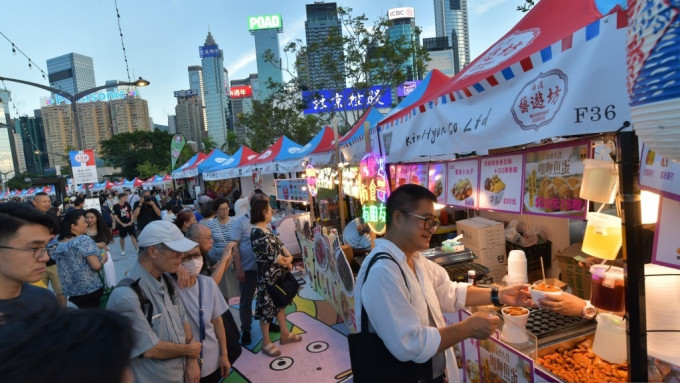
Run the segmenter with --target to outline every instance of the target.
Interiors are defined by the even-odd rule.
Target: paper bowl
[[[487,195],[489,202],[490,205],[495,206],[499,205],[501,203],[503,195],[504,195],[505,189],[504,189],[499,192],[495,193],[496,192],[485,191]]]
[[[536,290],[533,288],[537,286],[536,285],[533,285],[529,286],[529,291],[532,299],[535,304],[538,305],[540,300],[544,299],[548,296],[558,296],[562,294],[562,290],[555,292],[551,292]]]

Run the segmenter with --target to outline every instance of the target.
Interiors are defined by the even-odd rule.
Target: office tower
[[[189,95],[185,96],[176,96],[177,100],[177,104],[175,108],[176,116],[176,132],[184,135],[186,141],[191,141],[201,143],[201,139],[203,135],[202,127],[203,125],[202,117],[203,119],[202,105],[200,96],[196,95]]]
[[[198,91],[201,99],[201,106],[203,118],[202,119],[202,124],[201,128],[202,132],[207,132],[206,127],[206,123],[207,117],[205,107],[205,97],[203,79],[203,73],[201,65],[188,66],[188,73],[189,79],[190,89]]]
[[[423,74],[418,72],[415,63],[415,58],[416,50],[420,44],[419,34],[416,33],[415,17],[414,8],[408,7],[401,7],[388,10],[388,35],[390,40],[395,41],[402,39],[405,47],[410,48],[411,54],[407,59],[402,66],[402,70],[406,75],[406,81],[412,81],[422,79]]]
[[[112,127],[112,135],[123,133],[131,133],[135,131],[152,131],[152,123],[149,115],[148,104],[146,100],[136,97],[129,96],[125,99],[109,101]]]
[[[76,104],[79,122],[81,127],[86,126],[88,129],[81,129],[80,134],[81,149],[86,150],[94,149],[99,151],[101,141],[106,140],[111,138],[113,134],[112,123],[112,114],[110,108],[109,102],[103,101],[98,101],[94,102],[80,103]]]
[[[11,143],[13,159],[15,171],[18,173],[24,173],[27,171],[27,167],[24,155],[24,147],[22,142],[21,137],[8,127],[9,133],[11,137]]]
[[[226,71],[223,64],[224,58],[223,52],[218,45],[209,31],[204,45],[199,47],[200,56],[202,60],[203,80],[205,98],[204,103],[206,111],[206,127],[208,134],[217,145],[219,147],[226,143],[228,126],[230,117],[228,111],[228,95]]]
[[[256,87],[259,85],[258,74],[250,74],[250,76],[246,78],[231,81],[231,89],[230,96],[233,114],[235,122],[234,125],[234,131],[239,139],[240,142],[247,143],[247,128],[240,124],[238,119],[242,114],[252,113],[253,109],[253,101],[256,94]]]
[[[69,166],[68,153],[68,149],[74,149],[77,144],[77,138],[73,122],[72,111],[70,105],[63,104],[61,105],[55,105],[45,106],[41,108],[41,114],[43,121],[47,146],[47,152],[49,163],[49,167],[64,166]]]
[[[309,89],[310,80],[309,65],[306,52],[306,48],[304,46],[297,54],[295,64],[299,86],[302,91],[308,91]]]
[[[13,135],[8,125],[2,124],[0,127],[0,173],[2,173],[2,180],[5,181],[13,177],[18,169],[15,167],[14,150],[13,151],[14,144]]]
[[[36,117],[22,116],[15,120],[15,133],[20,136],[23,148],[23,154],[27,170],[30,174],[40,175],[44,175],[44,169],[49,167],[49,162],[47,156],[47,146],[45,138],[45,132],[40,113],[36,113]]]
[[[177,132],[177,120],[176,115],[168,115],[168,133],[172,134],[176,134]]]
[[[47,69],[50,86],[74,94],[96,87],[94,68],[92,58],[78,53],[70,53],[58,57],[47,60]]]
[[[265,100],[271,95],[271,90],[269,87],[269,82],[279,84],[283,84],[283,79],[281,67],[281,61],[278,35],[283,32],[282,20],[280,15],[267,15],[265,16],[253,16],[248,18],[248,28],[255,40],[256,60],[258,75],[262,85],[259,91],[259,96],[261,100]],[[269,54],[269,60],[266,59]]]
[[[445,35],[441,37],[427,38],[423,38],[423,45],[429,53],[430,60],[426,65],[426,72],[437,69],[447,76],[451,77],[455,74],[454,59],[454,54],[449,45],[448,44],[448,39]]]
[[[11,95],[11,91],[4,89],[0,89],[0,124],[9,124],[11,120],[10,116],[9,101]]]
[[[435,22],[436,37],[447,37],[454,55],[454,72],[457,73],[465,67],[470,61],[469,33],[468,29],[467,10],[467,0],[434,0]]]
[[[312,49],[308,49],[306,58],[309,74],[309,89],[315,90],[326,89],[340,89],[345,88],[344,55],[342,48],[335,49],[327,44],[327,40],[332,32],[342,36],[342,26],[337,14],[337,7],[336,3],[315,2],[306,6],[305,34],[307,47]],[[323,62],[329,60],[337,65],[335,71],[329,71]]]

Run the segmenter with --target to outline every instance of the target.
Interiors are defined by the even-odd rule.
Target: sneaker
[[[243,331],[243,333],[241,337],[241,345],[245,346],[250,345],[251,341],[252,343],[251,335],[250,331]]]
[[[125,256],[126,254],[125,250],[122,250],[121,253],[122,256]]]
[[[272,322],[269,326],[269,332],[280,332],[281,330],[279,325],[277,324]]]

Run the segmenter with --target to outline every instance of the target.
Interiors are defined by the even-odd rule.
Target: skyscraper
[[[47,60],[47,69],[50,86],[67,92],[73,94],[92,88],[96,86],[95,76],[93,62],[93,58],[77,53],[71,53]]]
[[[454,72],[457,73],[465,67],[470,61],[469,33],[468,29],[467,8],[467,0],[434,0],[435,22],[436,37],[448,37],[449,41],[454,57]]]
[[[269,96],[271,92],[268,86],[269,81],[280,84],[283,82],[278,34],[283,32],[282,20],[280,15],[268,15],[264,16],[253,16],[248,18],[249,29],[255,40],[256,60],[258,73],[258,77],[262,83],[259,93],[260,100],[266,100]],[[271,56],[269,60],[266,59],[269,51]]]
[[[224,57],[223,51],[218,46],[210,32],[209,31],[204,45],[199,47],[200,56],[202,59],[203,81],[205,98],[204,101],[206,112],[206,127],[208,134],[217,145],[219,147],[227,142],[227,130],[229,125],[228,96],[226,70],[223,65]]]
[[[200,144],[203,133],[202,129],[203,123],[202,119],[203,115],[201,99],[199,95],[188,95],[186,96],[177,96],[177,104],[175,108],[176,116],[176,132],[184,135],[186,141],[192,141]]]
[[[78,103],[76,107],[80,126],[87,126],[87,129],[83,129],[79,132],[82,149],[99,149],[101,141],[111,138],[113,134],[112,125],[112,115],[109,102],[103,101],[95,101],[97,102]]]
[[[306,84],[311,90],[330,89],[339,89],[345,87],[344,56],[342,49],[335,49],[327,44],[327,40],[332,32],[342,36],[342,26],[337,14],[337,3],[314,2],[316,3],[306,5],[306,12],[305,31],[307,48],[313,47],[314,49],[308,49],[306,59],[310,84]],[[331,71],[323,62],[329,60],[337,65],[335,70]]]
[[[35,117],[22,116],[15,120],[15,131],[21,138],[23,149],[23,154],[28,172],[37,175],[43,175],[45,168],[49,167],[47,155],[47,146],[45,138],[45,132],[40,113],[38,109]]]
[[[231,83],[231,93],[230,95],[232,108],[234,119],[234,131],[242,143],[247,143],[247,129],[239,123],[238,118],[241,114],[252,113],[253,109],[253,104],[259,83],[258,74],[250,74],[250,76],[244,79],[232,80]]]
[[[412,53],[402,66],[402,70],[406,75],[406,81],[414,81],[422,78],[422,74],[418,73],[415,64],[415,50],[420,44],[419,34],[416,33],[415,17],[414,8],[410,7],[402,7],[388,10],[388,31],[389,39],[393,41],[403,39],[405,46],[411,48]]]
[[[110,110],[112,130],[113,135],[124,133],[131,133],[135,131],[145,131],[149,132],[153,130],[153,125],[149,113],[147,101],[138,97],[128,96],[126,99],[110,101]]]
[[[70,105],[64,104],[59,105],[43,106],[41,109],[47,145],[47,150],[50,167],[63,166],[67,166],[68,162],[65,158],[67,149],[75,147],[76,143],[78,142],[73,122],[73,117]]]
[[[17,170],[15,165],[13,149],[14,145],[12,132],[9,128],[9,126],[2,124],[4,125],[0,125],[0,171],[4,180],[12,178]]]
[[[455,74],[454,65],[454,55],[448,43],[448,39],[445,35],[441,37],[423,38],[423,45],[428,52],[430,60],[426,65],[426,73],[436,68],[444,74],[451,77]]]
[[[190,89],[198,91],[200,98],[202,115],[201,124],[201,132],[207,132],[205,124],[207,118],[205,108],[205,97],[203,79],[203,73],[201,65],[188,66],[188,73],[189,79]]]

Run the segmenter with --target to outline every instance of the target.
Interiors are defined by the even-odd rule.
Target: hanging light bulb
[[[29,69],[32,69],[32,65],[30,60],[29,59],[28,65]]]
[[[12,44],[12,49],[13,55],[16,55],[16,49],[14,44]]]

